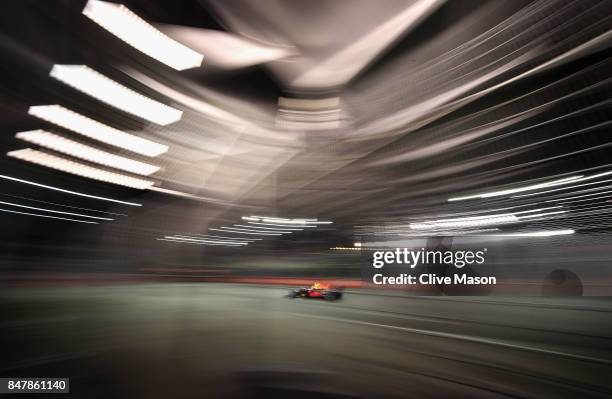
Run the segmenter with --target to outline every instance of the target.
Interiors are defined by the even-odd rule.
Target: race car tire
[[[327,292],[324,297],[324,299],[329,300],[337,300],[341,298],[341,293],[335,292]]]

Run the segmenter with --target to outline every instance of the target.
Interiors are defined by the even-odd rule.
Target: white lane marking
[[[558,351],[545,349],[529,346],[513,344],[496,340],[451,333],[397,326],[341,318],[286,312],[287,313],[299,317],[307,317],[325,320],[341,322],[398,330],[418,334],[451,339],[462,340],[477,343],[503,347],[516,350],[524,350],[549,355],[559,356],[577,360],[608,364],[612,364],[612,360],[604,359]]]

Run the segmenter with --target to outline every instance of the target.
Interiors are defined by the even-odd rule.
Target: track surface
[[[336,302],[284,298],[285,289],[254,286],[194,283],[180,284],[124,285],[97,287],[4,290],[2,294],[2,376],[71,377],[71,397],[141,397],[152,398],[253,397],[265,393],[267,397],[299,397],[301,391],[325,392],[330,397],[396,398],[489,397],[548,397],[552,398],[609,397],[612,393],[612,300],[605,298],[553,299],[548,298],[432,297],[411,297],[396,293],[366,292],[347,292],[343,300]],[[324,397],[309,393],[310,398]]]

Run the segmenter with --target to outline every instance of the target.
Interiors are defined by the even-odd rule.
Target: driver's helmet
[[[311,289],[316,290],[325,290],[329,288],[329,285],[327,284],[322,284],[318,282],[315,282],[311,288]]]

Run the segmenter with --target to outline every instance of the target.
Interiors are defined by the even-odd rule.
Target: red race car
[[[342,290],[339,288],[335,288],[330,286],[326,284],[314,283],[312,287],[308,288],[302,287],[304,288],[293,289],[289,291],[288,298],[313,298],[329,300],[336,300],[341,299],[342,295]]]

